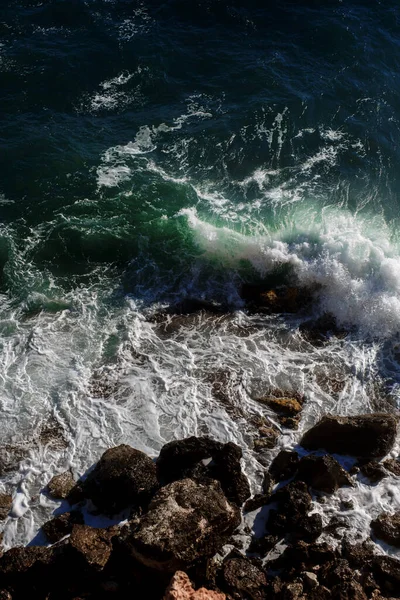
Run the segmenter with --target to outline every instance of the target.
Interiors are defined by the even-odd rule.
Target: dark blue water
[[[271,384],[296,388],[310,394],[309,422],[322,410],[353,412],[372,409],[383,388],[394,404],[398,398],[397,339],[400,323],[399,177],[400,147],[400,8],[394,0],[275,2],[205,0],[156,2],[125,0],[2,0],[0,8],[0,336],[2,369],[0,391],[3,444],[32,440],[50,418],[64,430],[65,448],[32,449],[16,511],[20,518],[8,525],[6,544],[28,539],[40,518],[28,499],[47,473],[67,464],[80,471],[105,447],[123,440],[154,453],[170,437],[202,431],[251,445],[243,424],[238,426],[211,397],[210,372],[223,369],[248,377],[247,390]],[[243,314],[238,291],[242,283],[272,277],[316,288],[314,314],[332,313],[353,335],[316,351],[300,341],[297,319],[265,318],[251,342],[243,342],[241,328],[254,322]],[[148,315],[187,296],[224,302],[233,310],[230,325],[198,322],[176,330],[165,340]],[[338,394],[320,381],[333,376],[345,382]],[[251,393],[243,392],[239,404],[251,407]],[[248,454],[249,470],[257,471],[257,459]],[[5,482],[18,481],[6,472]]]

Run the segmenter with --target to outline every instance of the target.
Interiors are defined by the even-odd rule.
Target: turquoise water
[[[80,475],[107,446],[125,441],[154,455],[165,441],[188,434],[208,433],[243,444],[248,472],[255,483],[262,465],[252,451],[253,430],[249,418],[263,411],[252,398],[269,385],[304,391],[308,399],[300,432],[323,412],[358,412],[398,404],[398,335],[400,323],[399,181],[400,9],[395,1],[264,2],[217,1],[3,0],[0,9],[0,246],[1,441],[22,453],[19,470],[5,470],[1,482],[17,491],[13,516],[6,523],[6,546],[31,539],[53,505],[38,492],[51,473],[70,466]],[[240,284],[268,278],[317,288],[312,311],[304,316],[257,317],[245,315],[239,295]],[[232,311],[224,322],[193,318],[165,334],[153,314],[187,297],[221,302]],[[300,321],[329,311],[352,333],[317,349],[300,338]],[[236,411],[229,410],[213,396],[211,381],[219,372],[230,372],[229,394]],[[39,432],[50,423],[62,429],[64,443],[43,445]],[[288,431],[282,445],[294,443],[298,434]],[[342,382],[338,393],[328,385],[332,379]]]

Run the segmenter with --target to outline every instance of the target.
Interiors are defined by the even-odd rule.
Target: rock
[[[295,429],[297,428],[300,418],[299,412],[301,412],[304,401],[304,397],[300,394],[278,389],[273,389],[266,395],[262,397],[256,398],[256,401],[271,408],[278,416],[278,419],[283,426],[288,428]]]
[[[68,471],[55,476],[54,476],[47,485],[48,492],[53,498],[58,499],[66,499],[75,485],[75,482],[71,473]]]
[[[264,556],[276,545],[279,540],[279,536],[266,535],[260,538],[253,537],[249,546],[248,551],[251,553],[256,553],[262,556]]]
[[[314,573],[309,571],[305,571],[302,573],[303,587],[307,590],[311,590],[317,588],[319,585],[318,576]]]
[[[323,530],[322,518],[320,514],[316,513],[310,514],[312,515],[307,515],[301,519],[298,520],[293,528],[293,533],[302,540],[309,542],[313,542],[322,534]]]
[[[299,330],[305,339],[315,346],[319,346],[327,342],[331,336],[342,338],[346,336],[348,332],[344,329],[337,326],[336,320],[334,316],[330,314],[325,314],[316,320],[308,320],[300,325]]]
[[[10,592],[7,590],[3,589],[1,590],[0,591],[0,600],[12,600],[12,596]]]
[[[328,493],[333,493],[340,487],[348,485],[353,487],[353,482],[347,473],[334,458],[328,455],[322,457],[313,455],[309,455],[301,459],[298,464],[297,478],[316,490]]]
[[[155,492],[158,486],[155,464],[146,454],[127,445],[120,445],[106,451],[84,482],[84,492],[86,497],[91,499],[98,509],[109,515],[115,514],[129,506],[135,509],[145,507]]]
[[[332,600],[369,600],[362,587],[359,582],[353,581],[347,581],[345,582],[339,583],[331,588],[331,596]]]
[[[380,458],[389,452],[395,441],[397,429],[397,418],[391,415],[379,413],[349,417],[326,415],[316,425],[306,432],[301,441],[301,445],[308,450],[316,450],[324,448],[328,452],[351,455],[363,458]]]
[[[264,495],[270,495],[274,484],[273,480],[269,472],[265,472],[262,484],[262,487]]]
[[[383,462],[383,466],[389,471],[395,475],[400,477],[400,461],[399,459],[395,459],[391,458],[393,459],[387,459],[387,460]]]
[[[270,499],[270,494],[257,494],[251,498],[246,501],[243,507],[243,512],[251,512],[256,510],[269,503]]]
[[[270,474],[275,481],[281,481],[290,478],[294,476],[297,470],[299,462],[299,458],[296,452],[285,450],[281,450],[277,456],[275,457],[270,466],[269,471]]]
[[[203,588],[201,588],[196,591],[194,589],[187,574],[182,571],[177,571],[174,575],[167,589],[163,600],[225,600],[226,598],[225,594]]]
[[[275,445],[279,436],[279,432],[271,428],[268,436],[264,436],[260,438],[256,438],[253,443],[254,445],[254,449],[256,452],[260,452],[264,450],[268,450],[274,448]]]
[[[73,553],[83,560],[85,564],[97,570],[102,570],[110,558],[112,547],[111,540],[115,532],[111,530],[90,527],[86,525],[77,524],[72,527],[72,532],[69,539],[69,547]]]
[[[165,445],[161,450],[157,463],[157,472],[159,480],[164,483],[169,483],[186,477],[200,481],[207,479],[214,479],[219,481],[225,494],[229,501],[241,506],[246,499],[250,497],[250,488],[248,480],[242,472],[241,467],[242,450],[235,444],[230,442],[226,444],[215,441],[207,437],[198,437],[194,436],[183,440],[173,441]],[[205,464],[208,459],[209,463]]]
[[[360,472],[369,479],[371,483],[377,483],[387,476],[387,473],[383,466],[377,461],[369,461],[369,462],[360,466]]]
[[[14,547],[4,553],[0,560],[0,585],[7,590],[12,590],[12,594],[16,599],[35,598],[46,598],[45,592],[51,587],[54,578],[53,567],[53,555],[54,553],[52,548],[29,546],[31,547]]]
[[[83,524],[83,517],[80,512],[76,511],[68,512],[47,521],[42,527],[42,529],[50,543],[55,543],[67,535],[71,533],[72,529],[75,524]]]
[[[400,511],[391,515],[387,513],[381,513],[376,520],[371,521],[371,528],[376,537],[394,546],[400,547]]]
[[[244,557],[240,558],[228,558],[224,561],[219,582],[221,588],[228,593],[231,598],[247,598],[253,600],[263,600],[265,597],[265,593],[267,581],[265,573],[248,559]]]
[[[51,549],[44,547],[35,546],[23,547],[18,546],[12,548],[3,554],[3,555],[0,559],[0,577],[6,579],[12,576],[20,576],[28,571],[37,563],[45,565],[49,563],[52,557]]]
[[[135,558],[145,565],[159,570],[172,572],[181,569],[201,559],[213,556],[220,549],[239,524],[241,519],[239,509],[227,500],[218,481],[210,481],[206,484],[187,479],[172,482],[158,491],[149,506],[148,511],[142,518],[137,529],[126,541],[128,548]]]
[[[338,584],[342,584],[353,581],[355,577],[355,573],[354,569],[351,569],[347,560],[342,558],[323,564],[318,572],[318,578],[321,583],[327,587],[331,588]]]
[[[296,313],[307,306],[311,300],[311,291],[304,288],[281,286],[274,289],[270,289],[264,284],[259,285],[255,284],[243,284],[241,291],[241,296],[246,302],[246,308],[253,312],[258,312],[267,314],[282,313]]]
[[[399,597],[398,591],[400,588],[400,561],[388,556],[374,556],[372,562],[372,573],[380,588],[384,595]]]
[[[0,520],[5,520],[8,515],[12,505],[12,495],[2,494],[0,496]]]
[[[304,521],[307,514],[311,507],[312,499],[308,491],[306,484],[300,481],[290,483],[280,489],[272,496],[271,500],[276,502],[278,506],[278,510],[270,510],[267,528],[270,533],[278,535],[286,533],[292,532],[299,528],[301,521]]]

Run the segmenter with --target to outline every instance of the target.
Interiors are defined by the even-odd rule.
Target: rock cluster
[[[344,524],[334,517],[325,528],[315,497],[334,493],[340,487],[353,485],[353,479],[334,457],[320,451],[324,449],[337,454],[350,451],[361,459],[360,468],[373,479],[374,473],[397,469],[397,463],[376,461],[393,445],[397,422],[392,416],[379,414],[354,417],[325,417],[303,437],[304,448],[318,450],[317,454],[301,455],[284,449],[274,458],[265,474],[262,493],[250,498],[249,483],[241,468],[241,449],[233,443],[224,444],[206,437],[194,437],[165,444],[156,462],[126,444],[107,450],[84,480],[75,483],[69,473],[56,476],[49,482],[47,492],[70,503],[70,510],[45,523],[43,531],[51,545],[11,548],[0,559],[0,598],[15,600],[33,598],[38,600],[119,599],[133,598],[153,600],[317,600],[356,600],[400,598],[400,561],[377,552],[373,543],[351,544],[345,536],[334,547],[319,539],[322,532],[333,532]],[[263,535],[253,538],[246,553],[237,550],[234,535],[241,526],[241,511],[251,511],[264,506],[268,512]],[[380,514],[371,524],[372,538],[400,546],[400,514]],[[85,524],[81,508],[88,499],[88,507],[107,515],[129,516],[119,526],[96,528]],[[7,511],[11,497],[4,497],[3,503]]]

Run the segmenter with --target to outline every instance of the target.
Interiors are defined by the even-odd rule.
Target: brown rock
[[[200,482],[210,478],[219,481],[225,494],[229,501],[241,506],[246,499],[250,497],[250,488],[249,483],[241,468],[242,449],[232,442],[224,444],[206,437],[192,437],[186,439],[170,442],[162,448],[156,464],[159,480],[164,483],[170,483],[180,479],[189,478]],[[212,459],[206,466],[203,461]]]
[[[203,588],[201,588],[195,591],[187,574],[182,571],[177,571],[174,575],[167,589],[163,600],[225,600],[226,598],[225,594]]]
[[[374,534],[380,539],[394,546],[400,547],[400,511],[391,515],[387,513],[381,513],[376,520],[371,521],[371,528]]]
[[[84,560],[87,565],[97,570],[103,569],[110,557],[112,549],[111,540],[115,532],[106,529],[94,528],[84,525],[77,524],[72,527],[72,532],[69,539],[69,547]]]
[[[58,516],[47,522],[41,527],[50,543],[55,543],[67,535],[70,534],[75,524],[83,524],[83,516],[77,511],[72,511]]]
[[[264,284],[259,285],[255,284],[243,284],[241,291],[241,296],[246,302],[246,307],[251,311],[269,314],[274,313],[294,313],[298,312],[310,303],[311,297],[310,289],[282,286],[274,289],[270,289]]]
[[[387,460],[383,462],[383,466],[389,471],[395,475],[400,477],[400,461],[399,459],[395,459],[391,458],[393,459],[387,459]]]
[[[375,579],[378,583],[382,593],[386,596],[392,596],[399,597],[398,591],[400,588],[400,561],[388,556],[374,556],[372,562],[372,572]]]
[[[299,462],[298,453],[286,450],[281,450],[277,456],[275,457],[270,466],[269,471],[272,477],[276,481],[281,481],[290,478],[294,476],[297,470]]]
[[[252,600],[263,600],[265,597],[265,593],[267,581],[265,573],[248,559],[244,558],[229,558],[224,561],[222,569],[221,580],[221,588],[229,593],[234,598],[248,598]]]
[[[301,459],[298,464],[297,478],[303,481],[316,490],[328,493],[332,493],[342,486],[353,486],[352,479],[334,458],[328,455],[322,457],[313,455],[309,455]]]
[[[73,488],[75,484],[73,477],[70,471],[65,472],[60,474],[53,477],[49,482],[47,486],[48,491],[51,496],[56,499],[66,499]]]
[[[174,571],[213,555],[222,548],[226,541],[240,523],[240,512],[236,506],[229,503],[223,493],[219,482],[211,479],[208,484],[196,482],[190,479],[184,479],[167,485],[157,492],[150,504],[147,513],[143,516],[137,529],[126,541],[128,548],[135,558],[145,565],[163,571]]]
[[[1,590],[0,591],[0,600],[12,600],[12,596],[10,592],[7,590],[3,590],[5,589]]]
[[[12,495],[2,494],[0,496],[0,520],[4,520],[7,517],[12,505]]]
[[[271,449],[275,447],[277,440],[279,436],[279,432],[277,429],[264,427],[261,438],[256,438],[253,443],[254,443],[254,450],[258,452],[267,449]]]
[[[115,514],[131,505],[134,509],[146,506],[158,487],[155,464],[146,454],[127,445],[121,445],[106,451],[84,482],[84,492],[86,497],[91,499],[98,509],[107,514]]]
[[[294,398],[278,398],[271,396],[264,397],[258,398],[257,397],[257,401],[268,406],[277,413],[283,414],[288,416],[292,416],[297,414],[302,410],[302,406],[298,400]]]
[[[324,416],[315,426],[306,432],[301,441],[302,446],[310,450],[317,450],[323,448],[330,452],[351,455],[363,458],[380,458],[389,452],[395,441],[397,429],[397,418],[392,415],[379,413],[348,417],[328,415]]]
[[[246,501],[243,507],[243,511],[246,512],[251,512],[260,508],[265,505],[269,503],[270,499],[270,494],[257,494],[251,498]]]
[[[377,483],[387,476],[387,473],[383,466],[377,461],[369,461],[369,462],[360,466],[360,472],[369,479],[371,483]]]

